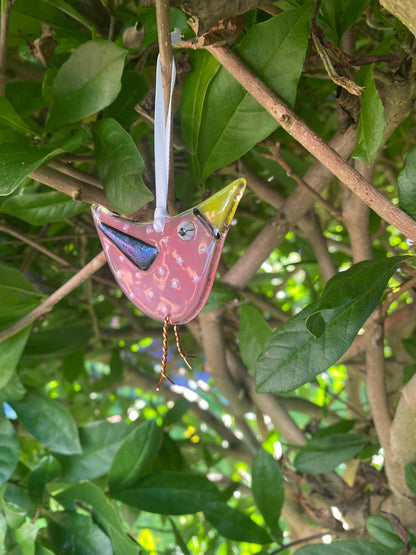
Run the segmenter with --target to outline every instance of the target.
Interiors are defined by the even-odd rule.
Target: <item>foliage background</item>
[[[0,56],[0,391],[4,411],[0,420],[0,541],[6,554],[255,553],[301,553],[395,554],[416,551],[416,434],[415,278],[411,255],[414,237],[402,232],[410,218],[416,218],[415,83],[414,38],[405,25],[373,0],[255,2],[187,2],[170,8],[171,25],[181,30],[184,40],[175,50],[178,72],[175,100],[173,158],[177,210],[186,209],[241,175],[249,184],[227,239],[217,278],[205,310],[181,331],[184,350],[196,355],[189,372],[171,344],[168,369],[176,384],[155,391],[161,359],[161,326],[145,317],[121,294],[103,260],[88,206],[94,201],[141,221],[151,218],[154,78],[157,49],[157,23],[151,2],[54,0],[2,0]],[[226,42],[275,94],[292,107],[298,116],[378,189],[371,209],[338,180],[285,132],[228,72],[210,53]],[[388,199],[401,208],[392,227],[378,215]],[[187,20],[192,13],[198,24],[196,50]],[[366,88],[357,96],[347,78]]]

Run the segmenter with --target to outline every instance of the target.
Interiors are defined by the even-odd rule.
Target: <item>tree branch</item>
[[[311,211],[299,219],[297,224],[300,230],[305,234],[306,238],[311,244],[313,248],[322,272],[324,281],[330,279],[336,272],[336,266],[328,250],[326,242],[320,228],[318,219],[315,213]],[[242,162],[242,171],[247,179],[248,187],[260,198],[278,210],[285,203],[285,197],[276,190],[271,187],[268,183],[252,170],[248,164]]]
[[[38,242],[33,239],[27,235],[20,232],[0,223],[0,232],[2,232],[12,236],[29,245],[34,249],[37,250],[50,258],[65,268],[72,266],[68,261],[48,249]]]
[[[197,401],[188,401],[190,404],[190,409],[201,422],[205,422],[209,426],[223,439],[229,443],[230,449],[238,451],[243,461],[252,462],[252,452],[242,441],[235,436],[231,429],[227,428],[222,421],[215,417],[211,411],[202,409]],[[151,377],[139,371],[131,365],[125,364],[123,385],[129,384],[132,387],[139,387],[148,390],[154,389],[155,385],[155,380]],[[185,395],[181,394],[179,385],[173,387],[161,388],[161,394],[166,400],[170,400],[176,402],[181,399],[186,398]],[[125,379],[127,374],[127,381]]]
[[[374,313],[375,316],[365,335],[367,339],[366,356],[366,386],[368,399],[374,423],[380,443],[386,453],[386,457],[389,457],[391,452],[390,441],[391,419],[389,412],[385,387],[384,364],[384,344],[383,323],[381,317],[381,309],[379,306]]]
[[[279,399],[275,396],[266,394],[256,394],[254,381],[248,373],[247,369],[236,355],[228,347],[226,350],[226,360],[229,367],[234,369],[233,373],[241,376],[244,383],[245,388],[248,392],[254,405],[259,409],[262,414],[267,414],[270,418],[274,425],[281,435],[289,443],[296,445],[303,445],[307,442],[303,433],[290,416]]]
[[[206,48],[227,70],[276,120],[288,133],[325,166],[383,219],[393,225],[407,237],[416,242],[416,228],[414,220],[398,208],[376,189],[360,174],[346,162],[322,139],[315,133],[258,78],[240,59],[230,48],[222,46],[207,46]]]
[[[169,0],[155,0],[156,15],[158,35],[158,40],[162,77],[162,81],[164,96],[165,116],[168,117],[170,98],[172,67],[172,53],[170,29],[170,25]]]
[[[275,248],[283,241],[287,233],[313,205],[315,201],[305,189],[297,187],[290,196],[286,198],[278,213],[276,213],[249,246],[246,251],[225,275],[222,281],[237,289],[243,289],[252,279],[261,265]],[[316,161],[306,173],[303,179],[317,191],[321,191],[330,181],[333,177],[330,171],[320,163]],[[353,150],[356,138],[356,130],[351,126],[343,135],[338,134],[331,140],[330,145],[339,152],[341,156],[348,157]]]
[[[83,268],[69,280],[33,310],[14,325],[0,333],[0,342],[12,336],[29,325],[45,313],[51,310],[55,304],[56,304],[66,296],[105,264],[106,260],[104,252],[102,251]]]
[[[340,213],[334,208],[312,187],[299,175],[293,171],[289,164],[285,161],[280,152],[280,149],[278,144],[272,145],[269,148],[272,155],[271,158],[275,160],[286,172],[288,176],[293,178],[300,186],[305,188],[309,192],[313,198],[317,201],[337,220],[342,221],[343,218],[341,213]]]
[[[30,173],[29,177],[54,189],[68,195],[78,202],[86,202],[92,204],[97,203],[115,212],[115,209],[111,205],[106,196],[104,190],[88,183],[83,182],[69,175],[65,175],[59,171],[49,166],[41,165]]]
[[[353,256],[353,262],[357,263],[364,260],[373,258],[372,249],[372,243],[369,226],[369,221],[370,211],[368,206],[350,190],[346,189],[343,196],[343,217],[349,234]],[[355,166],[365,178],[372,181],[374,170],[374,165],[365,163],[361,161],[357,160]]]

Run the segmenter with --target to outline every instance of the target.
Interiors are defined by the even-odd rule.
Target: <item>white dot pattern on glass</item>
[[[221,231],[220,238],[210,232],[211,215],[218,212],[220,204],[217,198],[212,206],[209,199],[199,205],[198,209],[203,217],[198,217],[194,209],[189,210],[180,215],[166,218],[163,234],[156,232],[151,223],[147,222],[143,224],[129,221],[105,209],[93,208],[96,226],[110,266],[121,288],[138,308],[147,315],[163,322],[167,315],[174,324],[186,323],[196,316],[202,307],[211,289],[227,229]],[[138,259],[149,255],[144,247],[140,249],[136,246],[143,242],[155,253],[152,265],[142,268],[125,253],[125,241],[131,249],[138,251]],[[241,190],[241,179],[237,184],[232,186],[224,197],[219,196],[223,207],[228,201],[236,203],[232,195]],[[119,232],[128,235],[129,239],[123,238],[124,243],[114,232],[110,240],[103,230],[105,225]]]

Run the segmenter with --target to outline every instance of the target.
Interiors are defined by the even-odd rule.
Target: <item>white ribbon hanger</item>
[[[155,115],[154,134],[155,166],[155,178],[156,206],[154,214],[153,228],[157,233],[162,233],[164,229],[165,220],[168,216],[167,207],[167,203],[169,180],[170,147],[172,110],[172,98],[176,75],[176,69],[174,60],[172,58],[172,71],[168,113],[166,118],[160,59],[159,55],[157,61],[156,80]]]

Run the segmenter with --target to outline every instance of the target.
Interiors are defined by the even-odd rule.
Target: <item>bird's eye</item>
[[[195,226],[193,222],[189,220],[184,220],[178,225],[177,229],[178,237],[184,241],[190,241],[195,235],[196,230]]]

